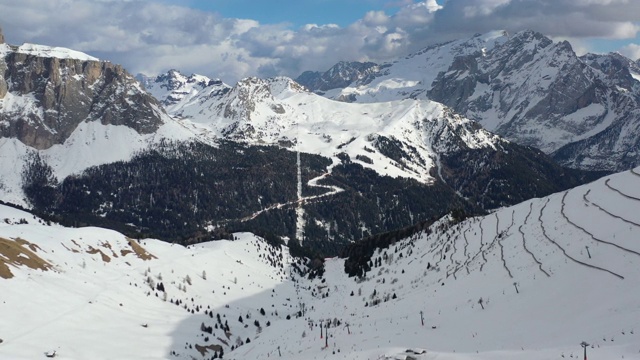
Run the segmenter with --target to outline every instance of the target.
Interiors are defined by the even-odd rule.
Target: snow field
[[[127,238],[115,232],[96,228],[66,229],[56,225],[46,227],[27,213],[0,206],[0,238],[27,240],[40,248],[36,253],[56,268],[45,272],[11,266],[15,278],[0,281],[0,358],[30,359],[56,349],[61,359],[191,359],[210,359],[214,351],[201,355],[194,346],[226,343],[224,359],[402,359],[407,349],[427,349],[425,354],[411,356],[422,359],[564,359],[581,357],[580,341],[588,341],[590,358],[640,359],[638,284],[640,277],[637,214],[640,202],[636,197],[640,176],[626,171],[562,193],[527,202],[455,224],[448,218],[440,219],[427,231],[399,241],[387,249],[375,252],[372,260],[379,263],[361,280],[344,275],[344,259],[326,259],[324,277],[312,280],[303,279],[293,270],[294,264],[285,247],[278,251],[251,234],[236,234],[237,241],[221,241],[186,247],[147,239],[139,244],[156,258],[145,261],[135,254]],[[209,334],[199,328],[216,324],[216,313],[231,327],[228,337],[220,328]],[[149,277],[156,284],[163,282],[167,296],[148,285]],[[329,338],[320,337],[320,324],[330,323]],[[111,259],[108,263],[96,249]],[[19,224],[24,217],[30,224]],[[304,306],[304,316],[297,316]]]

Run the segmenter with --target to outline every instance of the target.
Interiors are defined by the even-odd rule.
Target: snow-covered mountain
[[[403,100],[393,102],[369,104],[353,104],[334,101],[309,92],[289,78],[279,77],[270,79],[248,78],[241,81],[227,91],[217,91],[219,84],[214,84],[201,90],[200,94],[178,107],[170,107],[171,113],[180,116],[182,124],[201,132],[202,136],[209,136],[253,144],[277,144],[294,150],[325,156],[339,162],[338,155],[345,154],[354,161],[383,175],[410,177],[425,183],[431,183],[439,156],[464,149],[493,148],[503,140],[477,127],[475,123],[456,115],[444,106],[431,101]],[[404,159],[393,158],[382,149],[385,139],[399,142],[399,147],[409,156]]]
[[[346,259],[326,259],[322,277],[311,280],[299,274],[308,270],[301,261],[291,257],[286,247],[274,246],[251,234],[236,234],[237,241],[223,241],[186,247],[150,239],[131,240],[116,232],[95,228],[68,229],[54,224],[49,226],[30,214],[0,205],[0,340],[0,356],[13,359],[30,359],[54,353],[61,359],[109,358],[208,359],[221,355],[228,359],[266,358],[301,359],[451,359],[561,359],[582,357],[581,341],[587,341],[589,357],[639,359],[640,335],[637,328],[640,249],[636,241],[640,230],[639,168],[567,191],[499,210],[487,216],[455,221],[448,216],[408,238],[393,239],[387,248],[374,248],[386,242],[381,237],[351,248]],[[355,263],[364,270],[359,277],[348,277],[344,271]]]
[[[468,118],[479,122],[488,130],[521,144],[534,146],[552,155],[563,164],[576,168],[611,171],[628,169],[638,164],[639,125],[640,84],[638,80],[638,65],[618,54],[577,56],[568,42],[554,42],[538,32],[524,31],[512,35],[496,32],[432,46],[391,63],[371,68],[379,70],[365,79],[324,92],[325,96],[339,100],[366,103],[412,98],[419,99],[427,98],[443,103]]]
[[[593,175],[562,169],[540,152],[514,144],[484,130],[476,123],[456,114],[450,109],[434,101],[409,99],[378,103],[348,103],[332,100],[310,92],[289,78],[281,77],[268,79],[246,78],[231,87],[215,81],[188,81],[200,76],[188,77],[173,71],[157,78],[149,85],[167,105],[169,112],[183,128],[213,147],[170,145],[144,152],[126,164],[119,163],[88,170],[82,177],[65,179],[59,184],[29,182],[29,201],[42,210],[71,217],[89,216],[85,223],[106,226],[104,220],[135,227],[134,231],[185,241],[207,238],[199,232],[223,226],[236,230],[275,234],[284,238],[295,239],[335,253],[341,245],[366,235],[393,230],[459,208],[476,211],[508,205],[568,188],[592,179]],[[181,174],[192,174],[199,180],[185,182]],[[46,168],[34,167],[29,174],[46,173]],[[61,199],[53,205],[47,198]],[[158,204],[166,204],[163,211],[158,211]],[[158,179],[158,172],[168,174]],[[407,191],[395,194],[401,188]]]
[[[202,91],[206,89],[209,95],[215,96],[220,95],[227,91],[230,87],[218,79],[211,79],[202,75],[193,74],[189,76],[185,76],[177,70],[173,69],[164,74],[159,75],[155,77],[150,77],[140,74],[136,75],[136,79],[142,83],[145,89],[158,100],[165,108],[169,112],[176,116],[180,116],[178,109],[182,108],[188,105],[196,96],[203,97]]]
[[[25,205],[22,189],[24,165],[37,152],[53,170],[56,177],[61,179],[92,166],[130,159],[136,153],[165,138],[184,139],[194,136],[170,118],[157,100],[147,93],[133,77],[120,66],[70,49],[31,44],[16,46],[0,43],[0,164],[0,193],[3,200]]]
[[[341,61],[324,73],[309,71],[305,72],[295,79],[296,82],[310,89],[314,89],[316,92],[345,87],[354,82],[360,83],[370,81],[367,77],[377,74],[380,70],[377,64],[370,62],[347,62]]]
[[[27,44],[15,46],[0,43],[0,68],[3,72],[0,81],[0,136],[6,138],[16,138],[28,146],[38,149],[47,149],[54,145],[64,143],[82,122],[98,122],[104,125],[126,126],[141,134],[154,133],[166,121],[166,117],[159,104],[142,89],[137,81],[120,66],[105,62],[72,50]]]
[[[503,43],[508,40],[508,34],[503,31],[495,31],[483,35],[479,34],[469,39],[463,39],[430,46],[420,51],[381,65],[369,64],[368,76],[360,78],[346,85],[320,89],[315,87],[310,83],[305,85],[312,91],[321,91],[324,96],[340,100],[364,103],[381,102],[408,98],[419,99],[427,98],[426,94],[439,73],[446,71],[457,57],[486,53],[494,47]],[[326,77],[335,72],[330,69],[324,76]],[[344,82],[348,81],[350,77],[343,77]]]
[[[72,51],[32,45],[21,49],[9,46],[4,61],[11,70],[6,72],[10,89],[4,99],[31,99],[32,128],[44,133],[19,137],[9,133],[0,138],[1,155],[0,190],[3,200],[24,205],[57,217],[66,224],[89,224],[115,228],[130,235],[143,234],[188,243],[214,238],[210,231],[225,233],[221,228],[257,232],[305,242],[335,254],[342,245],[364,236],[408,226],[458,208],[474,212],[499,207],[562,190],[594,178],[591,174],[564,170],[537,151],[512,144],[438,103],[424,99],[408,99],[377,103],[345,103],[321,97],[288,78],[245,79],[232,86],[197,75],[185,76],[174,70],[141,84],[120,67]],[[5,110],[9,130],[25,121],[23,114]],[[478,44],[498,43],[496,35],[477,37]],[[145,91],[145,87],[159,98],[159,103]],[[47,72],[38,64],[52,66]]]

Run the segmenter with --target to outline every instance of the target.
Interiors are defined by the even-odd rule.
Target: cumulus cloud
[[[434,0],[391,0],[386,4],[398,10],[392,15],[379,11],[370,11],[353,24],[343,27],[330,24],[309,24],[296,29],[287,24],[262,24],[252,20],[223,18],[218,14],[172,5],[162,0],[34,0],[0,1],[0,23],[9,42],[32,42],[73,48],[123,65],[133,72],[158,73],[172,68],[219,77],[230,83],[246,76],[262,76],[285,75],[295,77],[305,70],[325,70],[340,60],[387,61],[434,43],[502,28],[511,32],[532,28],[553,37],[573,39],[582,51],[587,38],[633,39],[639,31],[640,1],[632,0],[448,0],[441,6]],[[627,54],[637,54],[637,48],[628,47]]]

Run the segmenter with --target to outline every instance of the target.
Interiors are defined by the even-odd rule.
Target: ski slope
[[[639,301],[640,261],[640,168],[600,179],[594,183],[455,223],[449,218],[440,219],[429,230],[396,242],[391,248],[375,252],[372,261],[381,263],[360,279],[345,276],[343,259],[326,259],[324,277],[312,280],[299,277],[286,247],[274,249],[252,234],[237,234],[237,241],[221,241],[186,247],[149,239],[140,241],[139,248],[119,233],[97,228],[68,229],[55,225],[47,226],[30,214],[0,206],[0,260],[6,261],[7,241],[21,244],[50,265],[49,270],[37,270],[24,266],[7,265],[14,277],[0,280],[0,359],[33,359],[55,350],[59,359],[212,359],[213,347],[202,355],[195,346],[222,345],[226,359],[409,359],[467,360],[502,359],[540,360],[582,358],[581,341],[589,342],[588,353],[591,359],[640,359]],[[201,325],[215,326],[217,313],[230,327],[229,335],[214,327],[211,334],[201,331]],[[167,302],[162,291],[151,290],[147,279],[164,284]],[[324,328],[330,319],[329,337],[320,336],[320,323]]]

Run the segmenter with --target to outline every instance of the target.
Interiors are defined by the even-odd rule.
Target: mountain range
[[[564,166],[589,170],[622,171],[638,165],[638,120],[640,68],[637,63],[617,53],[576,55],[568,41],[556,42],[537,32],[525,31],[512,34],[500,31],[431,46],[413,54],[386,64],[358,63],[339,63],[326,72],[305,73],[297,79],[301,84],[318,93],[335,100],[363,103],[408,99],[430,99],[441,103],[472,120],[479,122],[488,130],[520,144],[533,146],[542,150]],[[343,74],[340,81],[335,79],[336,74]]]
[[[285,77],[243,79],[232,85],[199,74],[186,75],[175,69],[157,76],[132,75],[122,67],[70,49],[33,44],[7,45],[0,31],[0,320],[0,358],[21,359],[44,357],[66,359],[364,359],[395,360],[578,359],[587,351],[592,358],[639,359],[637,283],[640,278],[640,211],[637,117],[640,65],[618,54],[577,56],[568,42],[554,42],[538,32],[494,32],[432,46],[387,64],[341,62],[326,72],[305,72],[296,80]]]
[[[177,69],[154,78],[139,76],[135,78],[120,67],[71,50],[37,45],[12,46],[4,44],[5,84],[11,84],[0,103],[5,125],[0,146],[7,166],[0,177],[3,200],[29,207],[45,216],[68,225],[98,225],[117,229],[135,237],[150,236],[188,243],[226,236],[230,231],[247,231],[301,241],[313,248],[333,255],[345,244],[359,238],[412,225],[457,209],[472,214],[560,191],[596,178],[603,174],[561,168],[541,152],[500,138],[442,104],[426,99],[403,99],[378,103],[344,103],[315,94],[289,78],[245,78],[233,86],[199,75],[184,76]],[[12,129],[38,129],[37,144],[30,140],[35,130],[17,132]]]

